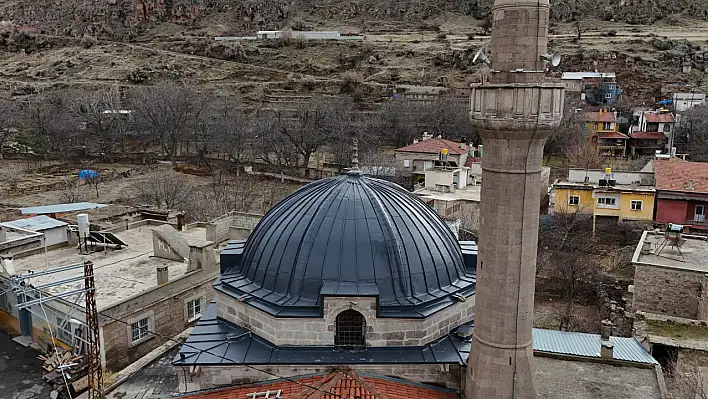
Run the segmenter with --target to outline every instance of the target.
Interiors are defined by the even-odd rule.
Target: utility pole
[[[87,336],[88,340],[88,346],[87,350],[89,366],[88,382],[89,394],[89,399],[103,399],[103,389],[102,368],[100,352],[99,333],[99,324],[95,296],[95,283],[93,271],[93,263],[87,260],[84,264],[84,271],[86,310],[86,323],[88,330]]]

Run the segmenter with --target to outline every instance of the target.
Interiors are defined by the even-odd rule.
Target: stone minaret
[[[551,129],[559,125],[563,110],[564,91],[562,84],[544,80],[548,37],[550,0],[496,0],[493,9],[493,30],[491,44],[491,64],[487,82],[472,87],[470,118],[475,129],[481,136],[485,151],[482,166],[481,225],[477,273],[476,314],[465,391],[467,399],[514,398],[533,398],[536,394],[533,380],[532,353],[532,331],[535,271],[537,251],[543,147]]]

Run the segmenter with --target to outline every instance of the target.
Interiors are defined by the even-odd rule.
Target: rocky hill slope
[[[421,22],[436,18],[446,18],[450,15],[466,15],[481,19],[488,15],[494,0],[388,0],[383,2],[379,0],[300,0],[296,2],[288,0],[119,0],[5,0],[0,7],[0,20],[10,21],[16,25],[50,34],[80,36],[87,33],[98,36],[109,36],[114,39],[135,37],[145,25],[161,22],[191,23],[216,17],[228,23],[230,33],[241,34],[260,29],[280,29],[291,24],[301,15],[312,21],[328,25],[350,24],[359,27],[367,22],[385,22],[404,29],[414,28]],[[602,20],[641,24],[646,24],[664,20],[671,22],[679,18],[708,19],[708,0],[665,1],[657,0],[552,0],[552,19],[559,22],[592,17]]]

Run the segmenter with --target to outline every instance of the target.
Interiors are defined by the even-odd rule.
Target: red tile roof
[[[646,112],[645,116],[648,123],[671,123],[675,122],[673,114],[665,112],[666,113],[656,113]]]
[[[430,138],[432,139],[423,140],[407,146],[395,149],[395,151],[408,152],[429,153],[438,154],[443,149],[447,148],[449,153],[449,154],[456,155],[464,154],[469,150],[460,149],[460,144],[449,140],[438,138]]]
[[[666,137],[664,133],[660,132],[635,132],[630,135],[632,139],[646,139],[661,140],[666,139]]]
[[[602,139],[628,139],[630,138],[626,135],[622,133],[618,132],[599,132],[598,131],[597,136]]]
[[[454,399],[458,397],[455,391],[387,377],[369,376],[361,376],[352,370],[340,370],[327,375],[314,375],[294,377],[289,380],[274,380],[261,383],[207,391],[185,395],[183,398],[192,399],[245,399],[249,393],[271,391],[271,396],[281,389],[280,398],[285,399],[338,399],[344,398],[375,399]]]
[[[616,122],[616,120],[614,112],[585,112],[582,116],[582,120],[586,122]]]
[[[477,157],[468,157],[466,161],[465,166],[470,167],[474,164],[477,163],[481,163],[481,158]]]
[[[691,193],[697,193],[708,194],[708,163],[690,162],[683,161],[679,159],[672,159],[668,160],[660,160],[654,161],[654,165],[656,185],[657,190],[673,191]],[[687,189],[688,183],[692,181],[693,190]]]

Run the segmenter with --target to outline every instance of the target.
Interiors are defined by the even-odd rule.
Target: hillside
[[[493,0],[460,0],[455,2],[392,0],[385,2],[369,0],[337,2],[327,0],[291,2],[280,0],[267,2],[251,0],[105,0],[98,3],[90,0],[6,0],[0,7],[0,71],[0,92],[16,97],[71,85],[143,85],[165,80],[190,80],[212,90],[242,97],[246,103],[290,103],[304,92],[338,95],[343,91],[342,75],[354,70],[360,85],[346,93],[375,101],[389,96],[391,84],[436,85],[476,81],[478,66],[471,64],[475,53],[488,39],[481,26]],[[551,46],[566,56],[560,70],[604,70],[617,72],[629,100],[643,102],[662,96],[662,90],[688,86],[704,90],[703,48],[708,38],[708,1],[670,2],[651,0],[554,0]],[[253,35],[256,30],[287,28],[365,33],[365,42],[283,41],[248,41],[217,43],[212,38],[218,35]],[[691,73],[681,72],[685,58],[694,59]],[[577,39],[578,20],[582,38]]]

